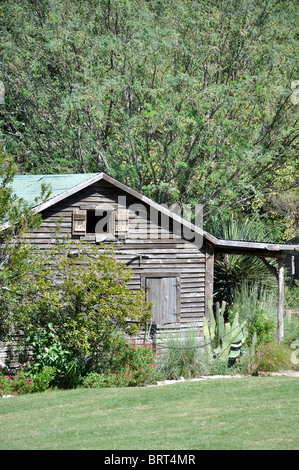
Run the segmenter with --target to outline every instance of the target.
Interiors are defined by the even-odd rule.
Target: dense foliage
[[[115,338],[113,348],[102,356],[102,360],[94,370],[86,375],[82,381],[82,386],[90,388],[116,387],[133,386],[140,386],[156,382],[156,359],[158,355],[155,347],[151,344],[144,343],[138,344],[131,342],[121,334],[117,334]]]
[[[274,239],[295,237],[297,215],[293,208],[298,195],[294,188],[298,187],[298,109],[295,86],[298,78],[298,3],[294,1],[258,0],[198,0],[86,0],[25,0],[21,2],[6,0],[0,6],[2,43],[0,55],[1,79],[5,86],[5,104],[0,106],[0,127],[1,137],[10,153],[15,156],[20,170],[31,173],[103,171],[146,193],[158,202],[192,202],[204,204],[205,218],[219,209],[237,212],[239,216],[256,210],[269,216],[267,222],[275,221]],[[285,198],[283,192],[291,188],[289,194]]]
[[[30,229],[38,227],[40,221],[40,217],[32,212],[32,207],[24,200],[16,196],[13,192],[12,184],[17,168],[13,158],[6,153],[0,144],[0,231],[1,235],[0,242],[0,280],[1,278],[1,271],[3,267],[10,269],[22,264],[22,259],[26,257],[28,253],[28,249],[22,242],[22,236]],[[40,197],[36,199],[36,203],[41,202],[48,197],[49,192],[47,188],[43,185]]]
[[[33,254],[25,261],[21,270],[2,270],[0,291],[1,295],[0,316],[1,336],[16,335],[19,331],[26,334],[19,337],[21,342],[29,335],[36,334],[52,323],[54,331],[63,349],[78,357],[96,354],[100,347],[109,348],[116,328],[131,335],[138,333],[139,329],[149,321],[151,316],[148,304],[144,300],[144,296],[141,291],[137,293],[129,289],[128,284],[132,273],[120,262],[116,261],[112,250],[101,250],[96,246],[90,249],[82,244],[77,244],[68,249],[57,246],[50,252]],[[79,264],[77,262],[77,256],[80,251]]]

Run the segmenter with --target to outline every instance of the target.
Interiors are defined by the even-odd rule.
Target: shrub
[[[158,365],[159,373],[166,379],[179,379],[180,377],[191,378],[198,376],[202,370],[201,364],[202,364],[201,360],[203,356],[200,353],[198,339],[198,335],[196,331],[191,328],[186,332],[165,338],[165,346],[161,350],[160,359]]]
[[[67,388],[74,388],[79,384],[82,379],[82,376],[88,371],[88,357],[80,358],[75,357],[68,351],[62,345],[54,331],[53,324],[49,323],[47,328],[39,328],[30,332],[26,337],[26,341],[30,348],[32,355],[30,359],[29,369],[32,376],[37,378],[40,372],[46,367],[51,367],[54,373],[51,382],[52,385]]]
[[[24,366],[21,366],[21,370],[16,372],[14,375],[0,375],[0,396],[7,395],[19,395],[28,393],[41,392],[51,389],[50,383],[53,379],[55,375],[55,370],[51,367],[43,367],[40,371],[33,375],[29,371],[25,371]]]
[[[291,286],[289,285],[290,281],[289,279],[286,279],[285,292],[285,308],[290,309],[298,309],[299,307],[299,280],[294,280],[293,285]]]
[[[54,390],[53,383],[56,374],[56,370],[54,367],[48,366],[43,366],[40,371],[35,373],[36,374],[30,374],[30,372],[26,373],[32,378],[33,387],[32,391],[35,392],[42,392],[48,390]]]
[[[238,311],[240,321],[249,318],[250,329],[248,330],[247,345],[251,342],[254,334],[256,333],[258,344],[275,340],[274,339],[276,334],[276,321],[277,309],[276,300],[268,289],[263,287],[258,283],[254,284],[250,284],[244,281],[234,293],[234,302],[229,311],[229,318],[231,322]]]
[[[255,374],[259,372],[275,372],[292,368],[291,357],[291,352],[289,348],[284,345],[274,341],[266,343],[257,345],[255,356],[252,365],[252,373]]]
[[[138,386],[156,382],[156,364],[155,360],[157,355],[155,348],[150,344],[140,344],[128,343],[125,338],[119,336],[112,351],[106,352],[102,359],[102,363],[99,371],[93,371],[86,375],[82,382],[83,386],[92,388],[99,387]]]
[[[299,336],[299,318],[297,315],[293,315],[291,319],[288,319],[285,315],[284,320],[284,336],[283,340],[284,344],[290,346],[292,342],[298,340]]]
[[[256,316],[252,324],[250,329],[250,333],[248,339],[250,343],[251,340],[254,333],[257,335],[257,340],[258,344],[266,343],[270,341],[274,340],[276,332],[277,327],[274,318],[270,318],[262,309],[257,309]]]
[[[228,367],[227,361],[223,361],[222,357],[216,357],[209,345],[204,345],[202,341],[198,336],[198,332],[191,327],[187,332],[170,337],[166,341],[165,347],[161,348],[161,351],[157,365],[158,374],[163,378],[176,380],[183,376],[186,379],[198,377],[202,375],[213,375],[230,373],[231,371]]]
[[[82,242],[75,242],[61,247],[58,242],[48,253],[28,256],[21,268],[17,265],[18,279],[12,270],[1,274],[2,287],[0,309],[0,318],[6,326],[5,331],[22,341],[23,337],[19,332],[31,333],[46,327],[51,322],[57,337],[63,349],[68,351],[72,357],[92,356],[97,353],[100,344],[109,349],[116,327],[130,335],[135,335],[151,319],[151,312],[142,292],[134,292],[128,286],[132,274],[124,264],[116,260],[112,249],[102,246],[87,246]],[[7,333],[5,340],[11,339]]]

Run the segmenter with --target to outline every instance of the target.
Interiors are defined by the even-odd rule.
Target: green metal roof
[[[45,184],[50,187],[51,191],[49,200],[82,183],[96,176],[99,173],[88,173],[84,174],[68,174],[46,175],[15,175],[14,180],[12,184],[12,188],[15,195],[25,200],[31,204],[33,204],[36,197],[39,197],[41,193],[41,185]]]

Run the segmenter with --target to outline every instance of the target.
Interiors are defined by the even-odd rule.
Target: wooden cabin
[[[152,312],[154,325],[158,327],[166,326],[183,326],[192,323],[201,327],[206,305],[206,290],[211,297],[209,285],[206,285],[206,246],[199,246],[203,240],[202,233],[198,232],[199,244],[194,244],[195,235],[187,237],[183,234],[192,226],[175,214],[107,175],[99,174],[38,176],[34,175],[19,175],[15,177],[13,189],[17,195],[21,195],[31,203],[40,192],[41,184],[50,184],[52,192],[49,200],[34,209],[43,216],[40,228],[31,232],[28,236],[30,242],[42,249],[49,249],[57,238],[68,237],[72,240],[82,240],[92,244],[99,244],[99,250],[103,243],[113,244],[115,253],[120,261],[125,263],[133,272],[129,287],[134,290],[144,289],[147,299],[154,304]],[[55,232],[59,224],[59,233]],[[212,240],[212,236],[206,235]]]
[[[133,271],[129,287],[134,290],[144,289],[146,298],[154,304],[152,309],[153,321],[157,328],[175,327],[179,328],[192,324],[201,329],[204,315],[209,318],[208,302],[213,300],[213,273],[215,256],[222,253],[232,253],[259,256],[273,273],[273,266],[267,262],[267,258],[278,258],[278,269],[274,273],[279,281],[279,307],[278,316],[280,337],[283,333],[283,258],[285,253],[299,251],[299,245],[285,245],[239,241],[220,240],[183,218],[175,212],[159,204],[103,173],[95,174],[59,175],[16,175],[12,188],[16,194],[31,202],[40,194],[41,184],[50,184],[52,192],[47,201],[35,207],[35,211],[42,215],[41,227],[27,235],[32,243],[43,249],[50,248],[56,237],[68,237],[72,240],[84,240],[92,244],[113,243],[117,257]],[[55,232],[59,223],[59,234]]]

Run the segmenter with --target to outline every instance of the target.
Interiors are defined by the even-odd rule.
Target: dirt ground
[[[286,376],[295,377],[299,377],[299,371],[289,370],[285,370],[287,371],[277,372],[261,372],[260,371],[259,376]]]

